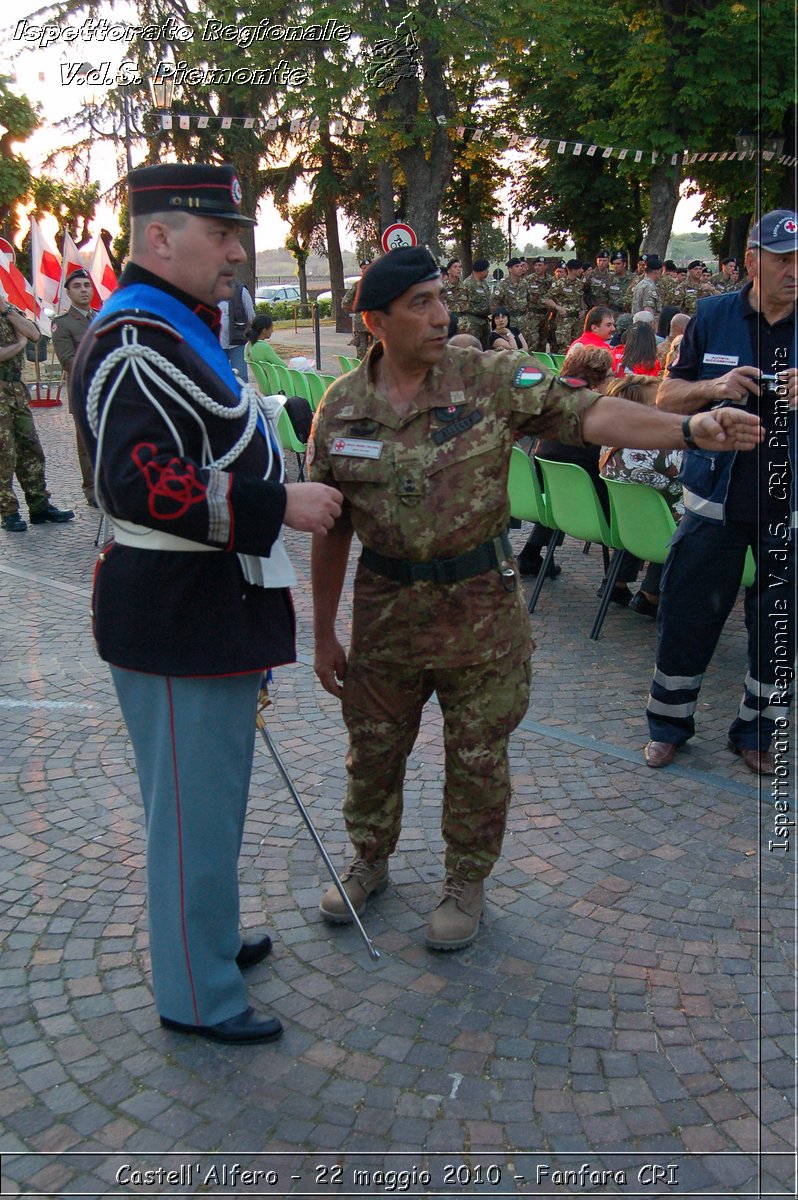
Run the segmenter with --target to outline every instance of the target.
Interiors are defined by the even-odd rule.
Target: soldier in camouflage
[[[371,337],[366,328],[361,315],[353,311],[355,293],[358,285],[354,283],[345,291],[341,304],[343,310],[351,315],[352,325],[352,335],[351,343],[355,348],[357,359],[363,359],[371,343]],[[371,261],[367,259],[360,262],[361,277]]]
[[[564,353],[573,340],[579,337],[583,330],[585,311],[584,287],[583,278],[584,270],[580,261],[573,258],[566,263],[566,277],[553,283],[547,298],[556,313],[554,332],[554,340],[559,351]]]
[[[637,282],[637,277],[627,271],[627,256],[624,250],[618,250],[611,256],[611,275],[607,286],[608,294],[608,306],[613,309],[616,317],[627,310],[625,306],[625,299],[629,288],[632,281]]]
[[[644,310],[653,314],[655,328],[661,310],[662,304],[660,294],[657,286],[662,273],[662,262],[658,255],[651,254],[647,256],[646,270],[642,278],[635,286],[632,297],[631,311],[633,316]]]
[[[493,313],[499,308],[506,308],[510,317],[510,324],[522,328],[528,311],[528,286],[524,274],[524,259],[513,256],[506,264],[508,272],[507,278],[500,280],[493,289],[491,305]]]
[[[474,260],[472,274],[465,279],[459,287],[454,302],[459,305],[458,333],[470,334],[478,338],[483,348],[487,347],[487,342],[490,329],[489,316],[491,309],[491,286],[487,281],[489,266],[489,259],[479,258]]]
[[[735,258],[728,257],[721,260],[721,269],[719,273],[711,277],[711,282],[717,294],[738,290],[740,286],[738,265]]]
[[[585,301],[587,309],[598,306],[612,307],[610,299],[610,285],[612,278],[609,268],[609,251],[605,248],[601,248],[596,255],[595,265],[587,274],[585,285]]]
[[[686,278],[683,284],[677,289],[674,301],[681,311],[691,316],[695,315],[698,301],[704,298],[715,294],[714,289],[702,280],[702,274],[706,265],[700,260],[692,260],[688,265]]]
[[[461,313],[462,291],[462,264],[460,258],[452,258],[446,265],[443,282],[444,300],[451,315],[459,319]]]
[[[24,492],[32,524],[63,523],[74,518],[72,510],[60,510],[50,503],[45,476],[45,457],[36,431],[25,385],[22,381],[25,348],[28,342],[37,343],[41,338],[36,325],[8,302],[0,290],[0,523],[7,532],[24,532],[28,526],[19,514],[19,504],[12,485],[15,474]]]
[[[521,353],[490,354],[447,346],[449,314],[443,302],[440,272],[426,248],[394,250],[376,262],[361,281],[356,302],[377,342],[359,368],[334,381],[317,411],[307,452],[311,479],[336,486],[345,496],[341,516],[325,539],[314,538],[311,556],[316,672],[327,692],[341,699],[350,739],[345,819],[356,857],[342,878],[356,912],[388,884],[388,860],[400,836],[404,769],[417,735],[426,701],[436,691],[444,720],[445,776],[442,830],[446,847],[444,891],[427,927],[426,942],[432,949],[455,950],[472,942],[483,908],[483,882],[499,856],[510,799],[508,740],[528,705],[530,630],[515,563],[506,535],[509,517],[507,482],[511,450],[518,435],[547,435],[567,442],[683,448],[682,417],[592,393],[578,381],[559,380]],[[687,436],[717,448],[754,444],[757,420],[732,409],[692,417]],[[351,643],[348,655],[338,639],[335,624],[353,534],[363,546],[355,580]],[[349,915],[334,887],[321,898],[321,914],[332,923],[347,923]],[[728,427],[728,440],[721,440],[720,422]]]
[[[671,259],[666,259],[663,264],[663,271],[657,283],[657,289],[659,293],[661,309],[676,304],[675,297],[678,284],[676,275],[677,269],[675,262]]]
[[[549,319],[554,307],[548,296],[553,280],[548,274],[546,260],[542,255],[532,260],[530,273],[525,280],[527,295],[527,310],[521,329],[530,351],[546,351],[548,339],[548,329]]]

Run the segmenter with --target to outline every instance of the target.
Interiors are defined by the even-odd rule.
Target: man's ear
[[[158,257],[166,259],[172,257],[172,227],[162,222],[155,220],[146,225],[145,236],[149,251]]]
[[[382,340],[383,322],[385,314],[379,310],[366,311],[362,314],[365,325],[371,335],[377,340]]]

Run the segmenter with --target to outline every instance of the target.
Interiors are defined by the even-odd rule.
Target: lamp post
[[[762,160],[768,161],[781,155],[784,144],[784,139],[780,137],[763,138],[758,134],[740,132],[735,138],[736,148],[739,156],[744,159],[749,157],[755,162],[755,183],[754,224],[760,219],[760,200]]]
[[[129,83],[119,83],[118,88],[121,99],[121,111],[123,126],[126,166],[128,174],[133,168],[133,138],[145,137],[144,130],[136,126],[133,118],[130,87]],[[149,83],[151,99],[154,108],[161,111],[171,108],[174,92],[174,78],[168,78],[157,82],[150,78]],[[87,83],[95,69],[91,63],[85,62],[80,65],[75,78],[78,83]],[[91,131],[105,137],[114,136],[108,132],[98,128],[90,110],[88,120]]]

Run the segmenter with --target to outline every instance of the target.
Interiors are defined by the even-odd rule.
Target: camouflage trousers
[[[441,829],[445,843],[445,872],[473,881],[487,877],[500,854],[511,795],[508,750],[509,737],[528,710],[531,670],[527,648],[492,662],[450,669],[421,670],[403,663],[371,665],[363,660],[348,663],[344,685],[343,714],[351,740],[347,758],[348,788],[343,812],[349,835],[358,856],[370,861],[391,855],[400,836],[403,807],[403,785],[407,760],[418,734],[424,705],[435,691],[443,714],[445,775]]]
[[[548,310],[543,314],[528,314],[523,318],[521,330],[526,340],[529,351],[533,352],[537,350],[546,352],[548,340],[549,317]]]
[[[578,314],[565,317],[557,316],[554,332],[554,339],[558,353],[565,354],[572,342],[582,335],[584,318]]]
[[[47,506],[49,495],[45,482],[45,457],[35,427],[24,383],[0,383],[0,515],[5,516],[19,512],[19,503],[12,486],[14,474],[22,488],[30,511],[34,512]]]

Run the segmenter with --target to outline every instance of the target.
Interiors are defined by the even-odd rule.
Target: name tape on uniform
[[[379,459],[383,451],[384,443],[380,441],[354,438],[338,438],[333,443],[330,449],[330,455],[348,456],[362,458]]]
[[[739,365],[739,356],[735,355],[727,355],[721,354],[705,353],[703,359],[703,364],[723,365],[733,367]]]

